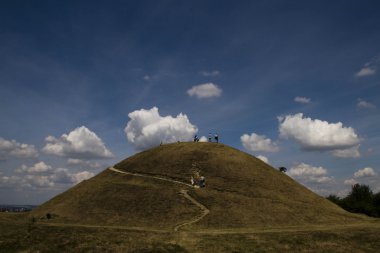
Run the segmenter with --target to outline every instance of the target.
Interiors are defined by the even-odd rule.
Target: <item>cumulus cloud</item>
[[[354,185],[358,183],[355,179],[348,179],[344,181],[344,185],[350,185],[350,186]]]
[[[82,167],[93,168],[99,168],[103,165],[102,164],[98,162],[90,161],[86,160],[78,159],[69,158],[67,161],[67,164],[70,165]]]
[[[354,173],[354,178],[371,177],[375,176],[376,174],[376,173],[372,168],[368,167],[361,169]]]
[[[330,183],[334,181],[334,178],[332,177],[327,176],[327,169],[326,169],[322,167],[316,167],[303,163],[291,168],[288,172],[287,174],[292,177],[299,180],[304,182],[317,183]]]
[[[65,168],[55,168],[43,162],[39,162],[31,166],[22,165],[21,167],[15,171],[19,174],[8,177],[6,176],[0,177],[0,182],[6,186],[12,187],[23,188],[49,188],[63,186],[69,186],[80,182],[86,179],[92,178],[95,174],[89,171],[71,172]]]
[[[309,151],[314,151],[318,150],[321,151],[344,150],[353,148],[359,144],[360,140],[354,129],[350,127],[344,127],[341,122],[335,123],[331,123],[317,119],[314,120],[310,118],[304,118],[302,112],[294,115],[288,115],[285,117],[279,119],[280,124],[279,126],[280,138],[293,139],[300,145],[302,149]],[[338,152],[334,153],[338,156],[343,157],[350,152],[348,150],[346,153]]]
[[[362,67],[355,75],[357,77],[364,77],[374,75],[376,74],[376,68],[380,60],[380,57],[378,56],[373,58]]]
[[[137,150],[142,150],[156,146],[162,143],[170,143],[180,141],[191,141],[198,130],[196,126],[191,123],[186,115],[181,113],[175,117],[169,116],[160,116],[157,106],[147,110],[143,109],[134,111],[128,114],[130,120],[124,130],[128,140]]]
[[[364,67],[358,71],[355,75],[358,77],[362,77],[369,76],[376,74],[376,69],[373,67]]]
[[[255,152],[255,151],[276,152],[280,149],[279,148],[276,143],[272,142],[272,140],[268,138],[267,139],[265,135],[259,135],[255,133],[250,134],[252,135],[245,134],[240,137],[242,144],[247,150]]]
[[[258,155],[257,158],[268,164],[269,164],[269,161],[267,157],[262,155]]]
[[[201,75],[208,77],[214,77],[220,75],[220,71],[216,70],[212,71],[203,71],[199,72],[201,73]]]
[[[216,84],[210,83],[204,83],[206,84],[202,84],[195,86],[194,86],[190,89],[187,92],[189,96],[195,96],[199,99],[215,97],[219,97],[222,93],[222,91]]]
[[[64,157],[84,159],[101,159],[112,158],[113,154],[106,148],[103,142],[96,134],[85,127],[81,126],[73,130],[68,134],[64,134],[60,137],[56,138],[52,136],[48,136],[45,140],[46,144],[43,148],[42,151],[48,154],[50,154]]]
[[[75,184],[77,184],[94,176],[94,173],[86,171],[81,171],[83,172],[74,173],[70,175],[71,177],[72,182]]]
[[[14,187],[21,188],[20,181],[21,183],[21,178],[18,176],[14,176],[14,175],[12,176],[1,176],[0,179],[0,188]]]
[[[345,158],[356,158],[360,157],[360,154],[359,149],[360,145],[358,145],[351,148],[345,149],[339,149],[331,151],[331,154],[336,157]]]
[[[294,101],[298,103],[306,104],[311,102],[311,99],[310,98],[302,97],[297,96],[297,97],[294,98]]]
[[[360,99],[358,99],[357,107],[360,109],[375,109],[376,107],[375,105],[364,100]]]
[[[208,142],[208,139],[204,136],[202,136],[199,140],[199,142]]]
[[[21,173],[23,173],[21,172],[30,173],[44,173],[52,170],[51,166],[50,166],[46,164],[42,161],[40,162],[39,162],[30,167],[29,167],[25,165],[21,165],[23,166],[15,171]]]
[[[38,152],[35,147],[34,145],[24,144],[18,142],[14,140],[6,140],[0,137],[0,156],[12,156],[22,158],[27,158],[36,157],[38,156]]]

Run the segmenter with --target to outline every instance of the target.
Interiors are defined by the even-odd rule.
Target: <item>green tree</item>
[[[369,186],[365,185],[355,184],[354,186],[353,184],[351,191],[346,198],[343,199],[342,207],[351,212],[359,213],[363,213],[368,215],[373,216],[375,209],[374,211],[373,200],[373,193],[369,187]]]
[[[340,206],[342,205],[342,199],[335,195],[329,195],[327,198],[327,199],[336,204]]]
[[[380,192],[379,192],[373,195],[373,204],[375,212],[375,217],[380,217]]]

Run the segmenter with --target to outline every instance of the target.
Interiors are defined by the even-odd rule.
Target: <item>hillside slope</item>
[[[332,203],[310,191],[289,177],[256,158],[250,155],[222,144],[210,143],[175,143],[160,146],[137,154],[122,161],[114,166],[115,171],[107,169],[93,178],[83,182],[54,198],[33,211],[31,215],[39,216],[49,213],[53,214],[55,222],[111,225],[171,229],[202,214],[200,208],[190,200],[195,200],[208,209],[209,213],[195,222],[180,229],[223,229],[305,225],[332,224],[342,224],[368,220],[365,217],[348,213]],[[206,187],[196,189],[174,181],[188,183],[195,170],[206,178]],[[187,190],[189,198],[184,197],[180,190]],[[135,173],[137,174],[124,174],[119,172]]]

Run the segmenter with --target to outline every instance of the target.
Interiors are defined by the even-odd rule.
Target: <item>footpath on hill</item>
[[[204,218],[204,217],[210,213],[210,210],[202,204],[195,199],[189,195],[187,190],[182,190],[181,189],[180,194],[191,202],[195,205],[200,208],[202,212],[201,215],[198,215],[192,219],[192,220],[181,223],[174,227],[174,231],[178,231],[181,227],[193,224],[199,221]],[[130,175],[138,177],[150,178],[154,179],[159,180],[170,182],[177,184],[184,185],[188,187],[194,188],[192,185],[187,183],[172,179],[163,177],[162,176],[148,175],[145,174],[128,172],[119,170],[113,167],[110,167],[109,170],[119,173],[124,174]]]

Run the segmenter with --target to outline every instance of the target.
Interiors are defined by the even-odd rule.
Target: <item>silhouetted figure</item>
[[[199,185],[201,188],[205,187],[205,177],[203,176],[201,176],[199,181]]]
[[[212,142],[212,135],[213,134],[209,133],[208,138],[208,142]]]
[[[194,137],[194,142],[198,142],[199,140],[199,139],[196,134]]]
[[[215,134],[214,137],[215,140],[218,144],[219,139],[218,134]]]

